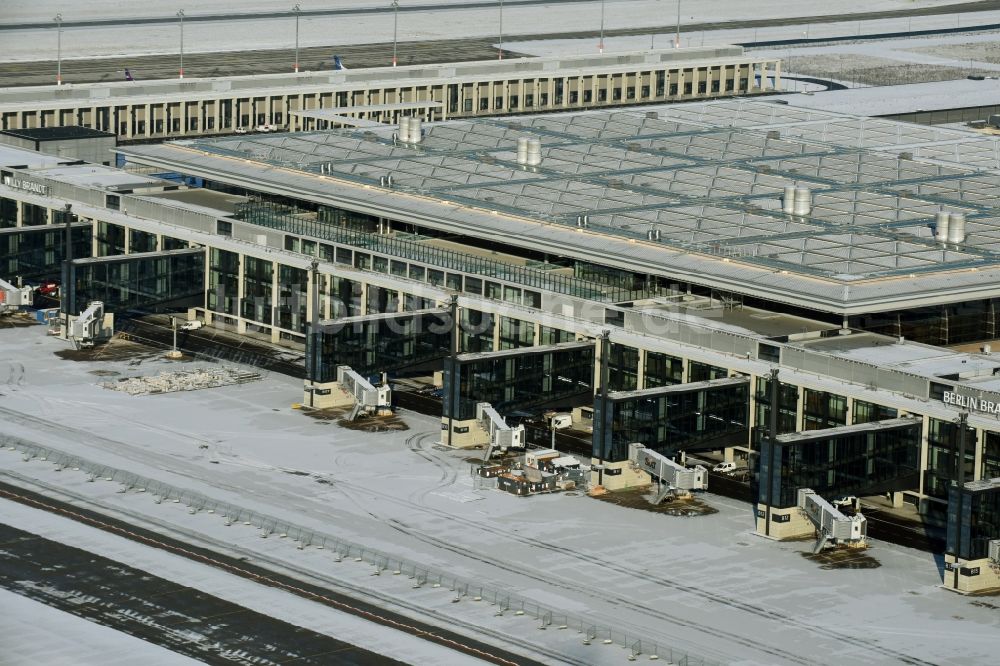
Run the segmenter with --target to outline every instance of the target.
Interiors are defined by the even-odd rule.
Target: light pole
[[[503,47],[502,43],[503,35],[503,0],[499,0],[499,50],[498,59],[502,61],[503,53]]]
[[[176,15],[179,19],[180,24],[180,57],[179,78],[184,79],[184,68],[183,64],[184,48],[184,9],[178,10]]]
[[[295,17],[295,41],[294,64],[294,72],[299,73],[299,31],[300,5],[296,4],[292,9]]]
[[[677,0],[677,15],[676,28],[674,48],[680,48],[680,35],[681,13],[681,0]]]
[[[604,48],[604,38],[605,16],[605,0],[601,0],[601,9],[600,30],[599,53],[603,54]]]
[[[57,85],[62,85],[61,70],[61,34],[62,16],[59,12],[53,19],[57,24],[57,75],[56,79]]]
[[[392,66],[397,67],[397,46],[398,24],[398,12],[399,4],[398,0],[393,0],[391,4],[393,11],[394,22],[393,35],[393,45]]]

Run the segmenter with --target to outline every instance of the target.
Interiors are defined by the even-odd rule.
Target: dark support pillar
[[[71,214],[72,204],[66,203],[64,209],[64,255],[61,272],[62,276],[60,309],[63,316],[65,329],[68,335],[69,319],[70,312],[69,308],[70,302],[69,294],[74,290],[74,285],[69,284],[72,274],[70,265],[73,258],[72,239]]]
[[[608,433],[607,427],[612,421],[611,415],[608,414],[608,387],[610,375],[609,363],[610,355],[610,331],[605,330],[600,337],[598,360],[600,367],[600,376],[598,394],[600,421],[594,429],[594,435],[598,437],[596,449],[598,461],[598,485],[603,485],[603,467],[605,455],[608,445],[606,440]]]
[[[765,535],[770,535],[771,513],[771,507],[774,499],[771,495],[774,486],[773,482],[776,464],[775,457],[777,450],[778,420],[780,396],[780,387],[778,369],[774,367],[770,374],[770,410],[767,436],[769,444],[768,450],[767,478],[761,481],[766,484],[766,496],[767,501],[765,512]]]
[[[452,295],[449,307],[451,322],[451,335],[450,354],[451,366],[453,373],[458,366],[456,359],[459,352],[460,333],[459,326],[459,322],[458,295]],[[457,406],[457,401],[454,401],[448,414],[448,431],[447,442],[448,446],[452,446],[454,412]],[[454,393],[457,396],[457,387]]]
[[[316,371],[320,364],[320,350],[318,349],[320,341],[319,330],[319,309],[320,305],[319,292],[320,288],[319,281],[318,262],[314,260],[311,264],[311,279],[312,283],[311,304],[311,314],[308,333],[307,347],[311,345],[312,349],[311,358],[307,358],[306,369],[306,378],[311,384],[309,392],[309,406],[314,407],[315,384],[318,378]]]
[[[956,475],[956,479],[959,489],[963,488],[965,483],[966,453],[966,432],[969,413],[961,412],[958,423],[959,428],[958,439],[958,467]]]

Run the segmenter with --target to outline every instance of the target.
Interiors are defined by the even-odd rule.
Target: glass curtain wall
[[[847,495],[876,494],[893,490],[914,489],[919,482],[920,442],[921,435],[919,422],[897,427],[872,429],[865,431],[822,435],[822,431],[815,431],[816,437],[802,440],[796,435],[781,435],[774,444],[766,438],[761,444],[760,501],[782,509],[796,506],[798,489],[810,488],[828,500]]]
[[[678,384],[683,382],[683,360],[664,353],[654,352],[646,352],[644,379],[645,388],[650,388]]]
[[[209,310],[227,315],[238,316],[239,312],[239,302],[238,297],[240,269],[240,259],[239,254],[212,247],[209,251],[209,276],[206,303]]]
[[[283,329],[298,332],[304,332],[307,323],[308,287],[308,275],[306,270],[279,264],[278,278],[279,296],[277,309],[278,321],[277,325]]]
[[[245,255],[243,268],[244,292],[241,302],[241,313],[244,318],[266,326],[272,326],[272,300],[274,269],[273,262]]]
[[[307,350],[313,379],[319,382],[336,381],[336,366],[347,365],[363,376],[393,371],[444,357],[450,350],[451,327],[446,314],[400,314],[392,316],[380,316],[354,321],[344,321],[323,326],[313,335],[308,336],[309,346]]]
[[[10,277],[19,276],[26,279],[61,275],[61,264],[64,259],[65,234],[63,229],[48,227],[42,228],[24,228],[0,233],[0,275]],[[91,256],[91,232],[89,227],[76,227],[71,230],[73,258],[86,258]]]
[[[804,422],[804,431],[832,428],[847,425],[846,421],[847,413],[847,398],[836,394],[820,391],[805,389],[803,410]]]
[[[613,342],[610,344],[609,361],[609,383],[608,390],[613,391],[630,391],[638,389],[639,349]]]
[[[930,418],[928,429],[928,450],[927,467],[924,473],[924,493],[932,497],[947,499],[949,487],[958,477],[960,427],[954,422]],[[965,433],[965,478],[968,482],[973,479],[977,441],[977,435],[975,429],[967,427]]]
[[[128,311],[154,312],[197,305],[201,302],[205,277],[204,251],[198,250],[170,256],[155,256],[131,255],[126,259],[73,261],[71,265],[70,283],[74,286],[69,296],[69,312],[82,311],[90,301],[103,301],[106,311],[120,313]]]
[[[949,498],[947,546],[948,552],[966,560],[985,559],[989,554],[989,541],[1000,538],[1000,484],[978,482],[961,488],[956,485],[949,487]]]
[[[501,414],[508,415],[515,411],[532,411],[542,406],[563,401],[581,400],[585,404],[592,400],[593,390],[594,346],[589,346],[563,350],[549,350],[542,352],[526,351],[520,354],[498,353],[482,356],[461,356],[445,359],[443,416],[463,420],[475,418],[475,407],[478,402],[488,402]]]
[[[701,386],[687,390],[647,395],[631,393],[621,396],[609,395],[610,424],[605,418],[604,451],[594,451],[594,455],[608,461],[627,460],[629,443],[641,443],[648,448],[669,454],[680,450],[713,449],[746,444],[749,409],[749,389],[746,382],[719,386]],[[597,412],[598,397],[595,401],[595,416]]]

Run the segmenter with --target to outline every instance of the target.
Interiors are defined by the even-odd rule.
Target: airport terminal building
[[[115,134],[121,142],[131,142],[232,134],[260,128],[279,131],[394,123],[401,114],[436,120],[614,107],[773,93],[781,89],[781,61],[745,53],[740,46],[654,50],[632,53],[512,59],[457,63],[178,80],[122,81],[56,86],[0,88],[0,130],[9,131],[72,125]]]
[[[100,297],[118,310],[179,303],[207,323],[306,350],[307,386],[315,396],[344,363],[363,373],[437,373],[443,388],[442,441],[458,447],[473,441],[475,402],[488,401],[506,416],[554,407],[573,411],[576,428],[591,433],[602,484],[627,486],[629,442],[670,453],[712,450],[760,469],[758,531],[778,534],[800,487],[832,494],[887,494],[944,521],[951,487],[1000,476],[1000,361],[989,352],[996,333],[1000,250],[998,138],[738,98],[680,105],[234,137],[119,148],[131,163],[147,166],[145,176],[1,149],[0,242],[42,250],[8,253],[2,276],[27,275],[62,257],[58,225],[79,229],[70,276],[76,307]],[[29,240],[48,232],[50,243]]]

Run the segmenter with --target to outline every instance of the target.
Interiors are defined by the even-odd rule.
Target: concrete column
[[[135,121],[136,123],[135,114],[135,106],[130,104],[125,106],[126,126],[126,139],[130,140],[134,137]]]
[[[144,112],[144,116],[145,128],[144,136],[148,138],[151,136],[153,128],[152,105],[146,104],[143,108]]]
[[[968,480],[979,481],[982,477],[982,461],[985,444],[985,431],[981,428],[976,428],[976,443],[974,455],[974,464],[972,478]],[[960,464],[964,464],[963,460]]]
[[[637,385],[637,389],[641,389],[644,388],[645,378],[645,372],[646,358],[649,351],[639,347],[638,352]]]
[[[921,471],[920,490],[921,494],[926,494],[926,490],[924,486],[926,479],[925,475],[922,471],[927,469],[927,465],[929,454],[928,438],[929,422],[930,417],[922,415],[921,433],[920,456],[919,468]],[[900,416],[904,415],[901,412]]]
[[[775,80],[774,82],[776,90],[782,90],[781,77],[781,60],[775,60]]]
[[[242,302],[245,296],[245,273],[246,257],[242,252],[239,256],[237,303],[236,305],[237,311],[236,315],[237,319],[237,332],[241,334],[245,334],[247,329],[246,322],[242,315]]]
[[[804,395],[805,389],[799,385],[797,392],[796,415],[796,427],[797,431],[802,431],[804,428]]]
[[[280,300],[279,287],[279,280],[280,266],[279,262],[272,261],[272,271],[271,300],[270,304],[271,312],[271,342],[276,344],[280,342],[280,333],[277,319],[275,315]]]

